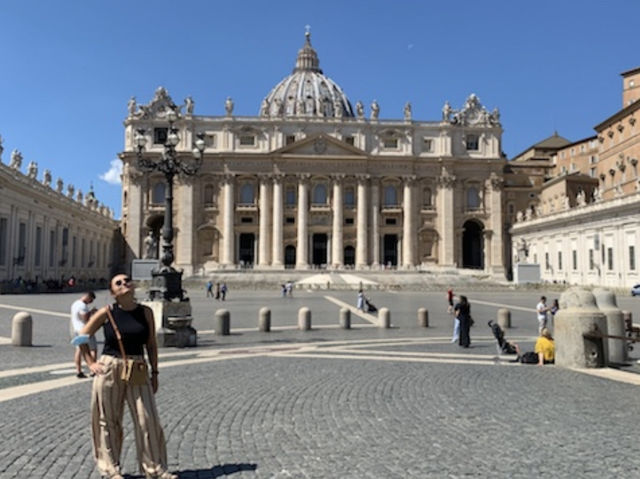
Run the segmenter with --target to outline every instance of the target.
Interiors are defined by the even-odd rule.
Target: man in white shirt
[[[546,304],[546,297],[542,296],[539,302],[536,307],[538,323],[539,323],[539,334],[541,334],[542,330],[547,327],[547,313],[550,309]]]
[[[79,299],[72,303],[70,314],[70,323],[72,335],[74,336],[78,335],[95,309],[89,309],[89,305],[95,300],[95,293],[92,291],[88,291]],[[79,378],[87,378],[82,369],[82,355],[79,347],[76,347],[74,361],[76,368],[76,376]],[[91,354],[95,360],[97,356],[97,342],[94,335],[89,338],[89,346]]]

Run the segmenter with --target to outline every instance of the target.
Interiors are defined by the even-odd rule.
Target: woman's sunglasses
[[[132,282],[130,277],[125,277],[125,278],[117,280],[113,283],[117,287],[123,286],[121,285]]]

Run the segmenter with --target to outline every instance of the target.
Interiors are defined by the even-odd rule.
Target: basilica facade
[[[474,268],[502,278],[511,252],[505,234],[505,159],[501,149],[502,131],[498,109],[488,111],[472,93],[459,109],[446,103],[435,121],[414,120],[409,102],[396,120],[383,117],[375,100],[367,110],[359,100],[354,107],[344,91],[321,70],[318,56],[307,33],[292,73],[275,86],[257,106],[257,116],[236,116],[233,111],[233,100],[227,99],[224,116],[194,114],[194,101],[188,97],[174,126],[179,137],[178,156],[188,162],[197,134],[207,143],[197,176],[175,178],[174,199],[175,265],[189,275],[231,268],[275,269],[381,269]],[[126,262],[149,255],[145,248],[145,237],[159,238],[164,216],[166,184],[163,174],[145,173],[138,167],[137,134],[147,136],[146,158],[160,157],[168,132],[167,110],[176,104],[162,86],[148,104],[138,104],[132,98],[125,124],[125,147],[120,157],[123,162],[123,198],[122,231],[127,247]]]

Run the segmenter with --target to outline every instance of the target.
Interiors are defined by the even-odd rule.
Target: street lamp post
[[[180,141],[179,130],[174,126],[180,118],[180,108],[173,103],[166,108],[165,117],[169,124],[166,138],[160,158],[144,154],[147,141],[145,129],[137,129],[134,140],[137,148],[137,162],[140,169],[148,172],[157,171],[163,174],[166,181],[164,222],[162,230],[162,251],[159,268],[152,270],[152,284],[148,294],[151,300],[162,299],[170,301],[178,297],[181,301],[185,300],[181,282],[182,276],[182,271],[177,271],[172,265],[174,260],[173,241],[174,234],[173,225],[173,194],[174,178],[178,175],[192,176],[197,173],[201,165],[205,147],[204,134],[198,134],[191,154],[193,158],[180,158],[176,149]]]

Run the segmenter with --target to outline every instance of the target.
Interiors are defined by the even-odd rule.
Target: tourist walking
[[[361,288],[358,292],[357,300],[357,304],[356,306],[358,310],[363,311],[364,311],[364,301],[365,299],[364,294],[362,289]]]
[[[225,301],[226,295],[228,290],[227,287],[226,283],[223,282],[221,286],[220,287],[220,296],[222,301]]]
[[[536,310],[538,322],[538,331],[541,335],[542,330],[547,327],[547,314],[550,309],[546,304],[546,297],[541,295],[540,302],[536,305]]]
[[[213,284],[211,280],[209,280],[206,284],[206,296],[207,298],[212,297],[214,297],[213,292]]]
[[[112,479],[123,479],[120,461],[123,438],[123,423],[124,403],[128,404],[133,422],[139,465],[146,478],[177,479],[177,475],[167,472],[167,457],[165,439],[157,412],[154,395],[158,388],[158,361],[154,319],[151,309],[138,303],[134,295],[135,289],[129,276],[117,273],[110,281],[110,291],[115,300],[114,304],[102,308],[90,318],[75,342],[82,345],[83,352],[92,372],[96,374],[92,388],[91,415],[93,452],[97,467],[102,476]],[[86,342],[101,326],[104,330],[105,342],[102,355],[97,362],[88,353]],[[151,372],[149,376],[143,350],[146,351]]]
[[[468,348],[471,344],[470,335],[471,320],[470,309],[470,305],[465,295],[459,295],[459,302],[454,307],[454,315],[459,321],[459,345],[464,348]]]
[[[73,302],[70,309],[70,323],[72,338],[78,336],[79,332],[83,329],[95,309],[90,309],[89,306],[95,299],[95,293],[92,291],[88,291],[79,299]],[[82,369],[82,354],[80,348],[75,347],[74,362],[76,369],[76,376],[79,378],[87,378]],[[91,334],[88,345],[93,360],[95,361],[97,356],[97,342],[95,336]]]

